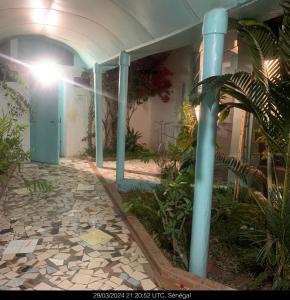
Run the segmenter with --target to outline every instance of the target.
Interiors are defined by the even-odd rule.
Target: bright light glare
[[[46,60],[38,62],[33,66],[32,70],[34,77],[44,85],[50,85],[54,83],[60,78],[60,74],[59,69],[57,64],[52,61]]]
[[[35,9],[37,10],[33,10],[32,14],[32,18],[33,22],[38,23],[36,24],[44,25],[45,23],[46,15],[46,11],[42,9]]]
[[[54,26],[58,24],[59,22],[59,20],[57,12],[54,10],[49,10],[41,8],[39,9],[34,9],[31,16],[33,22],[37,23],[35,24],[46,25],[52,25]]]

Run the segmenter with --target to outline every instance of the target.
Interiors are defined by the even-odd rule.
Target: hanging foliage
[[[170,78],[173,74],[165,64],[165,62],[169,55],[169,52],[152,55],[132,62],[129,68],[128,91],[128,103],[134,102],[139,105],[147,101],[151,97],[158,96],[164,102],[168,102],[170,99],[170,89],[172,85]],[[104,80],[103,87],[105,91],[113,95],[117,95],[118,89],[119,68],[116,68],[108,71],[104,75]]]
[[[171,88],[172,86],[171,77],[174,73],[164,64],[170,53],[171,52],[167,52],[149,56],[132,62],[129,68],[128,89],[127,123],[127,129],[130,129],[130,121],[138,106],[147,101],[151,97],[158,96],[159,99],[165,103],[170,101]],[[118,105],[117,106],[118,92],[119,68],[114,68],[103,73],[102,87],[103,89],[103,98],[106,105],[104,110],[103,123],[105,133],[104,136],[104,145],[106,149],[114,149],[116,145],[117,113]],[[92,138],[94,136],[93,123],[94,115],[91,104],[90,108],[89,117],[88,137],[85,138],[88,142],[89,149],[93,145]],[[92,72],[87,71],[83,73],[82,77],[88,78]],[[91,87],[94,85],[91,79]]]
[[[28,101],[23,95],[13,88],[9,86],[7,82],[15,81],[21,84],[23,84],[22,80],[17,75],[11,76],[11,74],[17,73],[12,71],[9,64],[2,60],[0,60],[0,91],[2,92],[7,105],[7,111],[14,121],[16,120],[27,111],[31,108]]]

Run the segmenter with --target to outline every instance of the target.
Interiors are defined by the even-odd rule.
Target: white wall
[[[171,77],[172,85],[170,99],[171,100],[167,103],[162,102],[158,96],[149,98],[148,102],[140,105],[132,117],[130,125],[136,130],[140,131],[142,134],[141,142],[146,144],[146,146],[152,149],[157,149],[160,142],[160,126],[156,122],[162,121],[172,123],[167,126],[166,134],[170,135],[174,134],[174,129],[178,123],[179,117],[177,111],[180,106],[183,99],[183,92],[185,97],[186,97],[191,87],[193,72],[193,60],[194,60],[192,47],[183,47],[172,52],[166,61],[166,66],[175,74]],[[172,141],[169,137],[164,142],[168,142]]]
[[[152,100],[148,100],[150,101],[144,103],[144,104],[140,105],[132,117],[130,124],[130,126],[134,128],[135,130],[140,132],[142,133],[142,137],[139,141],[147,147],[151,147],[151,129],[150,131],[152,120],[152,114],[151,109],[152,111],[152,104],[149,102]]]
[[[87,135],[88,118],[89,98],[89,91],[80,87],[76,87],[69,83],[65,83],[64,120],[65,127],[64,134],[65,135],[64,142],[64,155],[67,157],[78,156],[82,154],[85,150],[87,146],[86,142],[81,140]],[[71,76],[76,77],[80,76],[81,70],[75,68],[71,70]]]

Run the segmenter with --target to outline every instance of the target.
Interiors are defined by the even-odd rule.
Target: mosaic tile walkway
[[[129,160],[125,161],[125,179],[133,179],[140,180],[149,181],[157,183],[160,183],[160,173],[161,171],[157,164],[151,161],[144,163],[139,160],[135,159],[133,160]],[[115,182],[116,174],[116,161],[104,161],[103,168],[98,168],[104,178],[109,183]]]
[[[78,160],[62,160],[59,166],[39,164],[27,164],[23,166],[23,174],[26,179],[32,179],[39,178],[48,180],[53,185],[53,190],[47,193],[29,193],[19,175],[13,178],[10,182],[6,195],[0,199],[0,290],[87,290],[152,290],[157,288],[149,274],[152,274],[150,267],[142,252],[131,236],[122,218],[114,208],[109,197],[87,162]]]

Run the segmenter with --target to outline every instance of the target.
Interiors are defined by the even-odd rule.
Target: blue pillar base
[[[123,192],[136,191],[146,191],[154,189],[158,189],[160,186],[160,184],[155,182],[138,180],[132,179],[125,179],[117,183],[118,189],[118,190]]]

